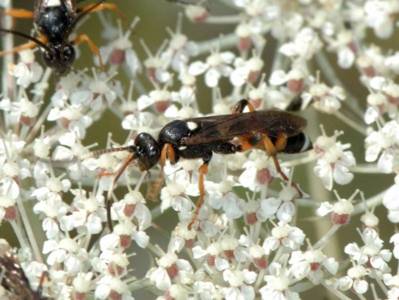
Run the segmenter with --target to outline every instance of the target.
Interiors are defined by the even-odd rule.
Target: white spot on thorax
[[[187,149],[187,146],[180,146],[178,149],[181,151],[183,151]]]
[[[44,5],[47,7],[54,7],[61,6],[61,0],[47,0]]]
[[[186,124],[189,130],[193,131],[197,129],[198,128],[198,124],[194,122],[190,121],[189,120]]]

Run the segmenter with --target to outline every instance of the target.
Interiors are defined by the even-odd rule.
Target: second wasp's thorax
[[[50,1],[43,1],[43,6],[39,8],[36,14],[35,19],[35,23],[38,29],[41,34],[45,35],[49,42],[53,44],[57,44],[64,43],[71,31],[76,15],[74,11],[66,3],[55,0]],[[53,5],[46,5],[50,3]]]

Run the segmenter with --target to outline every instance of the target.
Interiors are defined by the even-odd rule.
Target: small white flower
[[[280,247],[288,248],[292,250],[296,250],[304,243],[305,235],[302,230],[296,227],[290,226],[289,224],[279,223],[279,225],[273,228],[271,232],[271,236],[266,238],[263,244],[263,248],[264,248],[267,254],[278,249]]]
[[[348,244],[345,248],[345,253],[347,253],[353,261],[360,265],[366,264],[369,267],[385,273],[390,270],[388,263],[390,261],[392,254],[388,249],[382,249],[383,245],[383,241],[379,238],[378,234],[375,230],[370,228],[366,228],[362,233],[362,238],[365,245],[361,247],[358,246],[357,243],[352,243]]]
[[[399,293],[399,275],[383,274],[383,280],[386,286],[387,286],[391,289],[387,291],[388,300],[394,300],[398,299]]]
[[[83,273],[79,272],[73,280],[72,284],[74,288],[75,291],[81,294],[89,293],[92,287],[92,283],[93,273],[89,272],[90,273]]]
[[[292,252],[289,262],[291,265],[290,269],[294,277],[299,280],[308,277],[314,284],[318,284],[323,278],[326,271],[333,275],[335,275],[338,270],[338,262],[333,258],[329,258],[320,250],[309,250],[305,252],[297,251]]]
[[[219,81],[222,76],[226,77],[230,75],[233,69],[229,66],[232,62],[235,56],[232,52],[215,52],[208,56],[206,63],[199,61],[193,62],[189,67],[188,71],[190,75],[197,76],[205,73],[205,82],[208,87],[215,87],[218,85]]]
[[[356,293],[363,294],[367,292],[368,288],[368,284],[367,280],[363,279],[369,274],[369,271],[364,267],[360,265],[356,265],[352,267],[347,271],[347,275],[341,278],[339,278],[338,283],[338,288],[344,291],[346,291],[352,288],[353,288]]]
[[[377,163],[380,170],[387,173],[390,173],[394,170],[399,167],[396,158],[399,153],[397,149],[399,142],[399,125],[397,121],[393,120],[386,123],[381,129],[377,131],[373,131],[367,136],[366,141],[366,161],[372,162],[378,159]]]
[[[349,168],[355,165],[356,161],[352,152],[346,149],[350,149],[350,144],[343,144],[336,141],[339,133],[335,132],[334,136],[328,137],[325,135],[321,136],[315,141],[314,146],[315,151],[318,158],[317,163],[314,169],[316,175],[321,178],[323,184],[328,190],[332,189],[334,180],[337,183],[342,185],[347,184],[353,179],[353,175],[350,171]]]
[[[311,101],[314,107],[319,110],[326,113],[333,113],[339,110],[341,106],[341,102],[346,98],[343,88],[337,86],[329,87],[323,83],[316,83],[311,85],[308,91],[303,93],[302,96],[303,102],[302,107],[306,107]]]
[[[176,254],[172,253],[167,253],[158,260],[157,261],[158,266],[156,269],[155,267],[149,270],[146,276],[153,282],[158,289],[163,290],[170,289],[172,282],[179,282],[183,284],[193,284],[193,271],[191,266],[188,261],[178,258]]]
[[[243,165],[244,170],[240,176],[238,180],[241,185],[249,189],[254,192],[257,192],[261,190],[266,188],[268,184],[272,181],[273,177],[278,177],[275,167],[272,160],[267,157],[263,151],[258,150],[256,151],[251,151],[248,159]]]
[[[185,14],[187,17],[189,19],[194,22],[202,22],[206,20],[209,14],[206,8],[202,6],[198,5],[187,5],[185,10]]]
[[[96,286],[95,293],[95,297],[98,299],[109,299],[111,298],[131,300],[135,299],[131,295],[129,290],[127,284],[117,277],[106,275],[108,276],[101,277]]]
[[[231,286],[228,288],[223,288],[223,293],[226,299],[237,299],[250,300],[255,299],[255,292],[253,287],[249,285],[255,282],[257,275],[256,273],[245,269],[243,270],[232,270],[228,269],[223,272],[223,279]]]
[[[35,83],[39,81],[43,73],[43,69],[38,63],[34,61],[34,55],[32,50],[26,50],[19,53],[21,58],[21,62],[14,66],[10,70],[10,74],[17,78],[17,84],[26,89],[30,84]]]
[[[263,61],[259,57],[255,56],[245,61],[241,58],[237,58],[234,63],[235,68],[230,75],[230,80],[234,86],[241,86],[247,83],[255,83],[257,79],[261,72],[263,65]]]
[[[286,43],[281,46],[279,51],[285,55],[289,57],[300,57],[306,60],[311,59],[316,52],[322,47],[322,43],[314,30],[309,27],[305,27],[298,32],[293,41]]]
[[[126,63],[129,68],[130,72],[134,75],[141,71],[141,66],[140,61],[133,47],[131,40],[131,35],[134,28],[137,23],[136,20],[134,20],[127,31],[124,33],[120,27],[118,29],[117,36],[112,36],[113,40],[106,46],[100,48],[100,54],[102,59],[104,63],[108,63],[112,65],[120,65]]]
[[[277,263],[272,263],[269,268],[270,275],[265,275],[264,280],[266,281],[266,285],[262,287],[259,291],[263,300],[275,299],[300,300],[299,294],[290,290],[290,284],[294,279],[288,270],[279,264]]]

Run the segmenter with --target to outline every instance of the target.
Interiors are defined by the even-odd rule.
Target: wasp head
[[[141,133],[135,138],[134,145],[130,151],[133,152],[138,161],[139,167],[143,170],[147,170],[151,168],[159,161],[161,152],[160,146],[158,142],[149,134],[145,133]]]
[[[57,73],[62,74],[68,71],[75,59],[75,50],[71,44],[61,44],[59,45],[49,45],[43,50],[42,55],[44,61],[47,66],[55,70]]]

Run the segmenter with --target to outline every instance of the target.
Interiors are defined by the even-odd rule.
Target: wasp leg
[[[155,201],[158,196],[162,186],[164,182],[164,178],[163,169],[167,159],[168,160],[173,164],[176,162],[176,157],[174,149],[172,145],[167,143],[163,147],[161,151],[160,164],[161,168],[161,172],[160,176],[151,186],[146,195],[146,197],[153,201]]]
[[[119,9],[116,4],[110,3],[96,3],[92,4],[89,4],[77,9],[77,12],[80,14],[84,14],[106,10],[109,10],[114,12],[119,15],[119,17],[123,18],[124,16],[122,12]]]
[[[30,41],[30,42],[25,43],[21,45],[15,47],[10,50],[4,51],[0,51],[0,57],[10,54],[12,54],[20,52],[24,50],[33,49],[38,46],[35,42]]]
[[[266,134],[262,134],[263,144],[266,151],[269,156],[272,157],[274,163],[277,171],[284,180],[288,182],[289,180],[288,176],[282,171],[280,164],[277,158],[277,152],[283,150],[285,147],[287,140],[287,136],[284,134],[280,134],[277,138],[275,145]],[[291,185],[295,188],[301,198],[304,195],[296,183],[292,182]]]
[[[34,17],[34,13],[31,11],[23,9],[17,9],[14,8],[10,9],[6,9],[4,12],[4,14],[13,18],[27,19],[31,19]]]
[[[49,275],[47,271],[43,271],[40,277],[38,289],[37,287],[37,294],[40,296],[42,296],[43,288],[46,278],[47,280],[49,279]]]
[[[99,49],[91,39],[85,34],[81,34],[77,36],[73,42],[74,44],[78,45],[82,43],[86,43],[89,47],[92,53],[96,55],[99,59],[100,64],[101,68],[104,68],[104,64],[101,56],[100,53]]]
[[[115,184],[126,169],[135,158],[134,154],[129,154],[129,155],[125,160],[121,166],[117,171],[109,189],[108,192],[106,203],[107,215],[107,220],[108,226],[111,232],[113,231],[113,228],[111,215],[112,197],[112,193],[114,189]]]
[[[254,106],[246,99],[241,99],[233,108],[233,113],[242,113],[247,106],[249,108],[247,109],[251,112],[254,112],[255,110]]]
[[[36,42],[32,41],[29,41],[29,42],[22,44],[11,49],[6,51],[0,51],[0,57],[2,57],[2,56],[16,53],[20,52],[24,50],[33,49],[40,46]],[[48,43],[47,42],[47,39],[43,36],[39,36],[37,39],[38,41],[43,43],[44,44]]]
[[[204,160],[203,164],[200,166],[199,171],[199,180],[198,185],[200,194],[198,199],[196,203],[196,208],[194,212],[193,216],[188,226],[188,228],[190,231],[193,225],[196,221],[198,217],[199,213],[200,210],[204,202],[205,198],[205,185],[204,187],[205,176],[208,172],[208,167],[211,156],[209,158],[205,159]]]
[[[239,142],[239,151],[242,152],[252,149],[254,146],[249,140],[247,137],[243,136],[242,136],[238,138]]]
[[[176,161],[176,156],[175,151],[172,145],[173,144],[166,143],[163,147],[161,153],[160,162],[161,168],[163,168],[166,162],[166,160],[170,160],[173,165]]]

